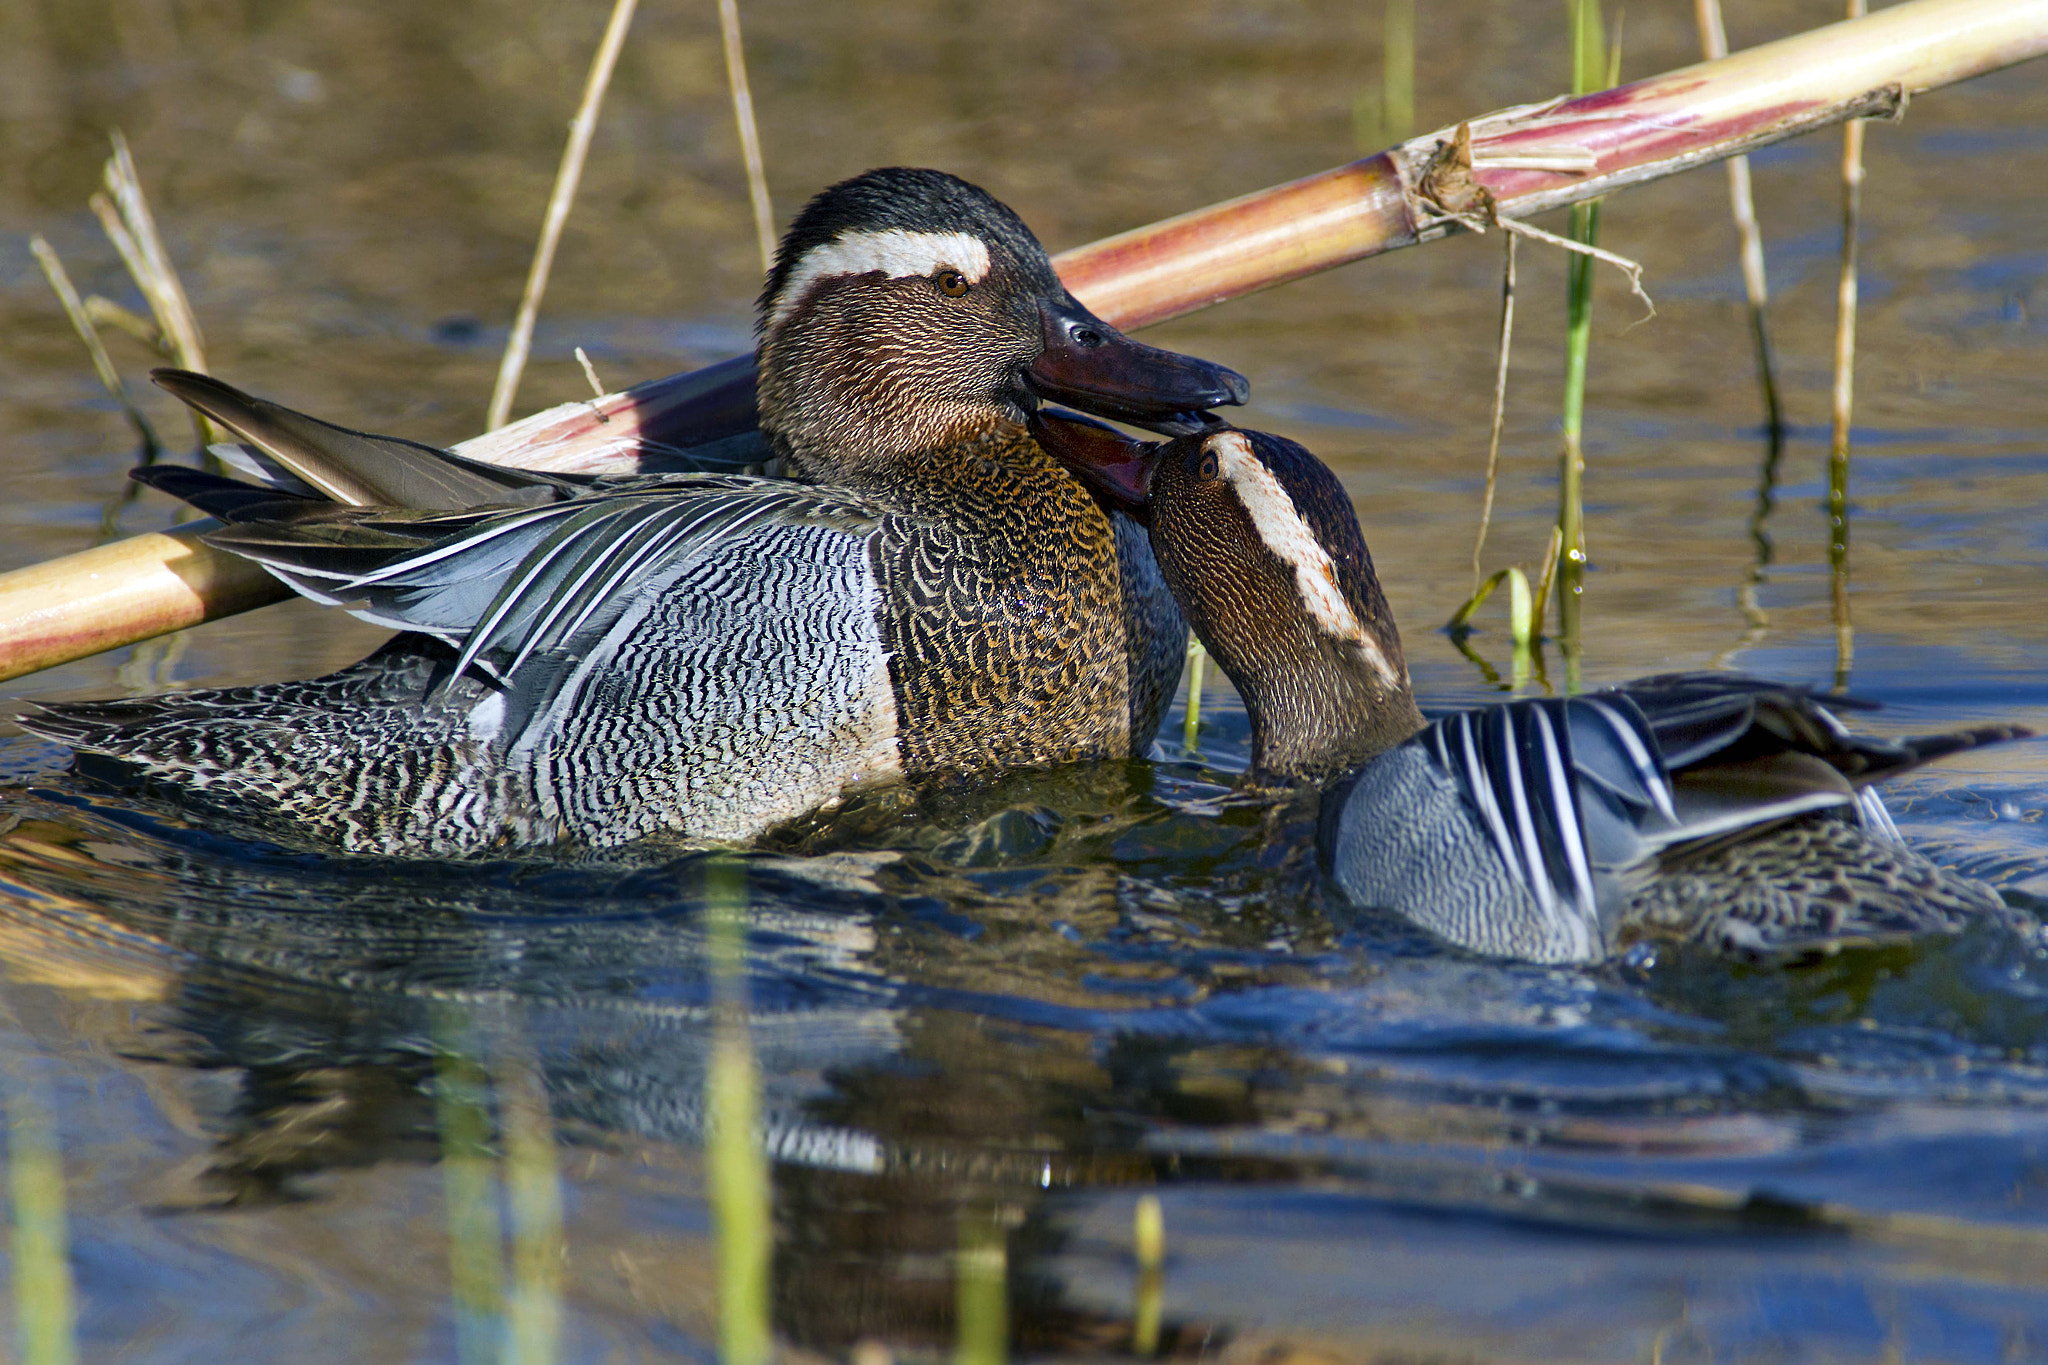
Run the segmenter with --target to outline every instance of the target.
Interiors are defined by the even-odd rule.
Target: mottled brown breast
[[[906,773],[962,772],[1124,755],[1129,747],[1129,673],[1115,540],[1107,518],[1083,488],[1032,440],[1022,427],[1008,425],[904,463],[892,495],[902,510],[886,518],[875,552],[903,763]]]

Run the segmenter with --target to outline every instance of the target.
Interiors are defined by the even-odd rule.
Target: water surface
[[[702,1094],[717,1012],[707,954],[706,879],[738,876],[749,912],[745,984],[776,1199],[775,1324],[785,1340],[839,1359],[864,1337],[935,1358],[953,1341],[956,1253],[972,1228],[998,1228],[1020,1352],[1079,1359],[1125,1350],[1141,1288],[1130,1237],[1138,1196],[1158,1194],[1168,1230],[1162,1344],[1247,1361],[1285,1343],[1314,1359],[2016,1361],[2048,1352],[2048,963],[1995,930],[1782,970],[1662,955],[1588,972],[1505,965],[1444,952],[1396,923],[1335,912],[1284,831],[1225,796],[1247,750],[1242,708],[1212,682],[1197,754],[1171,718],[1154,761],[998,783],[940,824],[906,827],[821,857],[653,858],[634,865],[429,865],[315,857],[237,838],[75,784],[57,747],[0,735],[0,1058],[10,1115],[47,1114],[60,1140],[83,1352],[92,1359],[450,1360],[491,1328],[456,1287],[464,1172],[523,1178],[495,1161],[540,1097],[542,1179],[561,1189],[561,1359],[711,1359],[716,1340]],[[1755,165],[1792,431],[1759,524],[1760,412],[1719,172],[1628,192],[1605,211],[1606,244],[1643,261],[1660,313],[1643,326],[1618,280],[1602,281],[1589,398],[1587,684],[1671,668],[1738,667],[1878,698],[1886,734],[2005,718],[2048,729],[2048,445],[2042,436],[2048,89],[2025,68],[1925,97],[1869,139],[1852,526],[1853,659],[1831,621],[1823,471],[1837,214],[1832,135],[1770,151]],[[511,1],[242,6],[30,0],[0,16],[0,414],[12,454],[1,568],[86,546],[135,451],[36,273],[24,236],[47,234],[85,288],[139,307],[86,207],[110,126],[126,130],[224,377],[341,422],[445,442],[474,433],[600,12]],[[1055,250],[1357,156],[1354,105],[1378,79],[1377,5],[767,4],[743,7],[772,190],[783,214],[829,180],[892,161],[945,166],[1009,199]],[[1497,608],[1461,651],[1436,628],[1469,590],[1498,312],[1499,243],[1468,239],[1385,258],[1210,311],[1148,334],[1251,375],[1251,421],[1309,443],[1351,488],[1428,703],[1497,697],[1513,673]],[[743,349],[759,274],[712,12],[642,12],[566,238],[521,409],[576,397],[578,344],[615,386]],[[1989,879],[2028,914],[2048,908],[2048,747],[1977,752],[1897,784],[1900,825],[1939,859]],[[15,697],[100,696],[313,674],[359,657],[377,633],[296,604],[22,680]],[[1561,16],[1500,0],[1424,6],[1416,88],[1424,126],[1555,93],[1568,71]],[[1563,266],[1528,250],[1489,569],[1536,558],[1554,512]],[[1627,75],[1694,58],[1689,5],[1628,12]],[[1738,46],[1833,19],[1833,6],[1765,2],[1733,16]],[[514,1198],[483,1245],[555,1236]],[[128,531],[168,524],[153,497],[122,513]],[[147,394],[150,415],[184,439],[173,404]],[[132,383],[149,357],[114,339]]]

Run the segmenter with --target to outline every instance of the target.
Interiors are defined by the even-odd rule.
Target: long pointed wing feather
[[[151,372],[155,382],[192,407],[230,430],[320,492],[346,505],[454,509],[490,504],[555,501],[573,495],[582,485],[577,479],[492,465],[463,458],[420,443],[342,428],[243,392],[212,377],[164,367]]]

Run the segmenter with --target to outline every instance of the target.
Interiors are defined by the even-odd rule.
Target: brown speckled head
[[[807,479],[863,486],[894,481],[888,468],[902,457],[977,438],[999,425],[1021,423],[1039,397],[1054,398],[1103,414],[1139,421],[1244,400],[1246,382],[1223,367],[1133,343],[1083,309],[1062,286],[1042,246],[1011,210],[975,186],[938,171],[894,168],[872,171],[824,191],[804,209],[783,240],[760,305],[758,394],[761,424],[792,472]]]
[[[1348,497],[1329,469],[1301,446],[1271,434],[1226,429],[1177,438],[1160,448],[1148,488],[1152,543],[1162,571],[1193,626],[1245,699],[1253,726],[1255,774],[1275,778],[1325,778],[1389,748],[1420,728],[1399,638]]]

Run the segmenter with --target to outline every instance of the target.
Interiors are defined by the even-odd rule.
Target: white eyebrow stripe
[[[893,278],[928,275],[949,267],[960,272],[970,283],[980,283],[988,274],[991,263],[987,243],[968,232],[930,233],[897,228],[876,232],[850,231],[810,250],[791,272],[777,300],[769,325],[779,325],[820,279],[880,272]]]
[[[1207,449],[1217,455],[1222,476],[1233,486],[1265,545],[1293,570],[1299,594],[1312,619],[1326,634],[1353,644],[1389,689],[1401,687],[1403,680],[1352,611],[1336,581],[1335,565],[1311,529],[1306,525],[1287,490],[1256,455],[1243,432],[1219,432],[1207,442]]]

